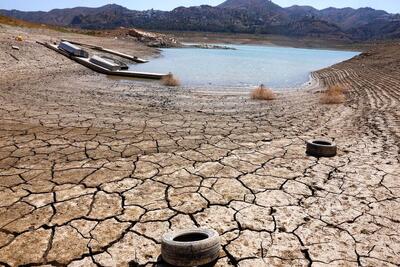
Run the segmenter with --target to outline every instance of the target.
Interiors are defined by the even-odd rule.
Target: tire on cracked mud
[[[193,266],[204,265],[213,262],[219,257],[219,253],[221,248],[219,235],[215,230],[207,229],[193,229],[189,230],[186,230],[171,232],[164,235],[162,239],[161,250],[162,257],[165,262],[174,266]]]
[[[316,157],[332,157],[336,156],[337,152],[337,148],[336,144],[329,141],[323,140],[309,140],[311,141],[307,141],[307,148],[306,153],[309,155]]]

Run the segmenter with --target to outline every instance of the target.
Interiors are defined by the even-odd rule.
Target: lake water
[[[245,45],[229,45],[237,50],[187,48],[181,49],[163,49],[160,57],[153,59],[148,63],[135,65],[131,67],[132,70],[149,72],[166,73],[171,72],[179,78],[183,86],[201,87],[204,88],[211,87],[230,88],[246,88],[263,84],[276,89],[300,86],[309,80],[309,74],[314,71],[327,67],[339,62],[349,59],[358,54],[357,52],[292,48],[284,47]]]

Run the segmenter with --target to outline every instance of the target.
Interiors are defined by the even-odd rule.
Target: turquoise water
[[[151,72],[166,73],[171,72],[179,78],[184,86],[204,87],[237,88],[242,88],[264,84],[267,86],[275,88],[284,88],[300,86],[308,81],[310,72],[315,71],[342,61],[349,59],[358,54],[357,52],[291,48],[283,47],[243,45],[231,45],[235,50],[211,49],[186,48],[182,49],[163,49],[160,57],[153,59],[148,63],[144,64],[135,65],[130,68],[133,70]]]

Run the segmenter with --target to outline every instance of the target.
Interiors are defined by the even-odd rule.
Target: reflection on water
[[[244,45],[231,45],[238,50],[208,49],[187,48],[183,49],[163,49],[161,57],[153,59],[149,63],[131,66],[132,70],[151,72],[158,72],[162,73],[171,72],[179,78],[183,85],[205,87],[209,86],[222,88],[227,87],[236,87],[241,88],[259,85],[262,83],[268,86],[276,88],[285,88],[298,86],[303,84],[308,81],[310,72],[323,68],[348,59],[358,54],[354,52],[292,48]]]

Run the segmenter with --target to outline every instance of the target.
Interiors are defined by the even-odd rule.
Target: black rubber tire
[[[220,250],[221,248],[219,235],[215,230],[207,229],[193,229],[189,230],[186,230],[171,232],[164,235],[162,239],[161,250],[162,257],[165,262],[174,266],[196,266],[208,264],[216,260],[219,256]],[[204,239],[197,241],[175,241],[181,237],[190,235],[200,236]]]
[[[309,155],[316,157],[333,157],[337,155],[337,147],[335,143],[329,141],[323,140],[309,140],[311,141],[307,141],[307,148],[306,153]]]

